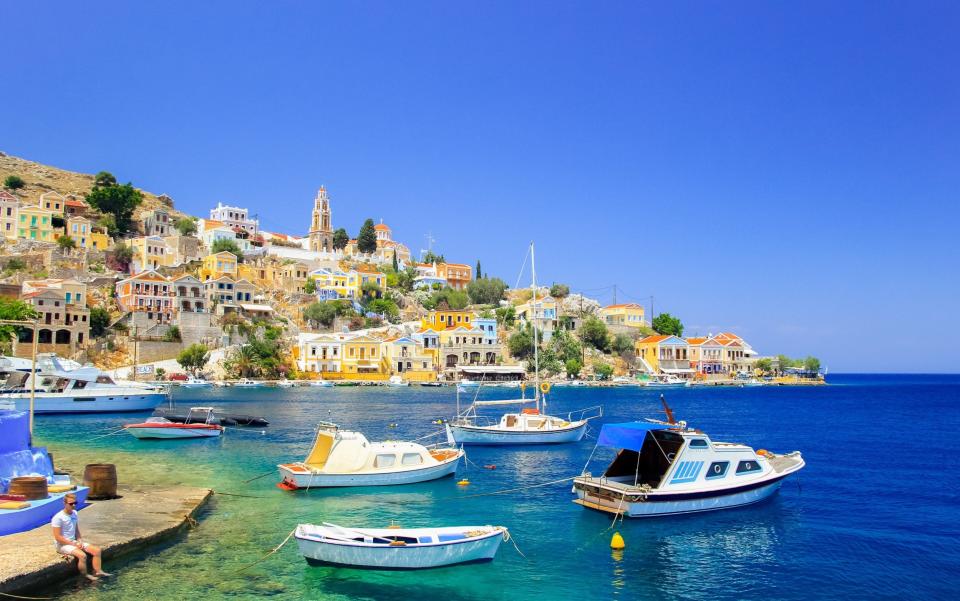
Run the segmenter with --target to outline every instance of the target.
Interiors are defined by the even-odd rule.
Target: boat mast
[[[540,384],[538,342],[537,313],[537,292],[535,268],[535,255],[534,244],[532,241],[530,245],[532,286],[532,312],[533,334],[534,353],[535,363],[535,393],[536,407],[539,412],[541,405]],[[546,404],[544,399],[544,411]]]

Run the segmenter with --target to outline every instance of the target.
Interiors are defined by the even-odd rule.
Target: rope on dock
[[[24,596],[8,593],[0,592],[0,596],[2,596],[16,599],[31,600],[50,600],[54,597],[42,597]]]
[[[282,543],[256,561],[232,573],[234,574],[238,574],[256,565],[265,560],[272,555],[281,549],[290,539],[295,533],[296,528],[289,533]]]

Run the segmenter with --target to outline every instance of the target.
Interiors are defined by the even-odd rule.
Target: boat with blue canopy
[[[744,444],[712,441],[705,433],[687,426],[686,421],[674,421],[672,412],[664,401],[668,421],[651,420],[603,425],[596,446],[618,449],[616,456],[600,476],[595,476],[586,470],[574,480],[575,503],[587,508],[629,517],[652,517],[709,511],[743,506],[763,501],[776,493],[785,478],[803,468],[805,463],[799,451],[783,454],[754,449]]]

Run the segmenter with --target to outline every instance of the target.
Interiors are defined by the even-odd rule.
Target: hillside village
[[[247,208],[218,202],[205,216],[190,216],[176,210],[173,198],[120,184],[109,173],[77,174],[0,154],[0,271],[0,306],[9,320],[31,309],[39,320],[37,349],[111,369],[177,358],[184,371],[204,371],[213,377],[384,381],[393,376],[412,382],[465,380],[503,381],[524,379],[530,368],[534,345],[531,325],[537,325],[541,371],[546,377],[597,379],[667,375],[685,379],[728,381],[738,375],[774,374],[790,369],[809,374],[820,370],[815,358],[795,362],[785,357],[762,357],[735,332],[684,338],[681,321],[664,313],[651,322],[640,303],[603,305],[560,284],[538,289],[509,289],[504,282],[485,273],[475,257],[457,257],[456,263],[431,250],[415,257],[386,224],[368,219],[354,237],[335,225],[333,201],[324,186],[304,206],[304,223],[311,216],[307,233],[266,232]],[[5,352],[30,357],[33,332],[24,327],[8,342]],[[212,349],[224,349],[222,362],[208,362]]]

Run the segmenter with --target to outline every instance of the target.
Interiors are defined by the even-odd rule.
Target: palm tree
[[[234,351],[228,363],[230,371],[238,372],[241,378],[245,378],[257,368],[258,357],[251,346],[247,345],[243,345]]]

